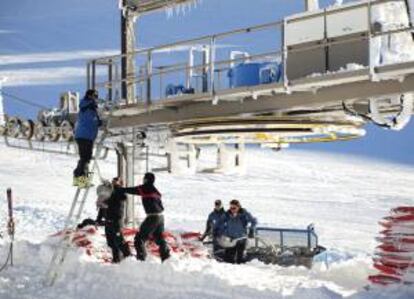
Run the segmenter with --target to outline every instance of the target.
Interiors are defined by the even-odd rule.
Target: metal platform
[[[413,30],[410,24],[396,29],[379,29],[370,23],[373,8],[392,2],[406,2],[397,0],[357,1],[343,6],[287,17],[281,21],[236,30],[133,52],[133,58],[138,73],[125,79],[111,75],[107,78],[96,77],[97,68],[109,67],[112,75],[122,60],[122,55],[95,59],[88,63],[89,87],[106,90],[109,94],[111,100],[124,83],[135,87],[135,103],[125,105],[121,99],[119,109],[112,114],[111,125],[112,129],[132,127],[142,128],[161,125],[169,127],[174,131],[179,125],[198,121],[207,127],[214,125],[216,120],[225,121],[228,117],[233,125],[220,129],[222,133],[235,133],[236,126],[240,132],[243,124],[249,134],[256,128],[255,133],[261,133],[260,125],[254,126],[262,116],[272,117],[276,125],[284,121],[286,125],[299,120],[304,124],[303,131],[313,122],[318,121],[326,126],[341,125],[345,122],[357,129],[361,126],[361,119],[350,118],[342,107],[344,102],[348,103],[409,93],[414,93],[414,59],[385,64],[374,61],[371,54],[379,40],[403,34],[410,36]],[[277,63],[282,71],[280,80],[246,86],[232,86],[228,81],[229,71],[239,64],[263,63]],[[247,56],[227,58],[229,50],[221,45],[246,37],[256,41],[254,34],[262,35],[263,31],[275,35],[275,45]],[[165,64],[163,53],[189,48],[190,61],[179,60],[173,63]],[[169,79],[176,84],[182,83],[185,92],[171,95],[163,94]],[[315,26],[306,38],[292,35],[310,25]],[[389,106],[380,113],[392,113],[394,109],[398,112],[398,106]],[[354,24],[348,24],[351,17],[362,18]],[[323,22],[322,33],[318,29]],[[350,63],[358,67],[349,68]],[[181,137],[181,132],[175,135]]]
[[[287,91],[281,83],[225,90],[215,94],[217,104],[213,104],[213,100],[211,94],[186,95],[172,99],[167,99],[151,105],[137,104],[123,107],[114,113],[111,123],[113,127],[141,126],[146,124],[171,123],[213,117],[224,117],[245,114],[276,113],[280,111],[287,111],[291,109],[323,107],[340,103],[346,100],[350,100],[384,96],[393,94],[414,92],[414,61],[388,66],[375,67],[375,74],[385,79],[378,81],[372,81],[368,69],[346,72],[338,74],[324,75],[314,78],[306,78],[292,82]]]

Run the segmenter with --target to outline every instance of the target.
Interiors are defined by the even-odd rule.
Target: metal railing
[[[288,46],[286,42],[285,29],[291,17],[284,20],[256,26],[243,28],[218,34],[209,35],[180,42],[167,44],[147,49],[136,50],[133,54],[137,71],[135,75],[122,79],[120,75],[121,60],[126,55],[117,55],[99,58],[89,61],[87,69],[88,86],[99,89],[107,89],[107,100],[118,100],[122,83],[134,84],[137,96],[137,102],[148,106],[169,97],[165,94],[166,83],[184,86],[183,92],[171,96],[188,93],[190,97],[205,96],[214,99],[219,91],[232,88],[226,75],[233,65],[249,62],[272,62],[280,64],[281,79],[278,83],[282,85],[287,92],[292,80],[288,74],[289,55],[306,52],[317,49],[328,49],[340,45],[347,45],[357,42],[368,42],[367,52],[368,62],[361,67],[368,69],[371,76],[375,75],[377,63],[372,58],[373,40],[414,31],[412,25],[386,30],[373,30],[372,10],[375,6],[391,2],[406,2],[402,0],[377,0],[375,1],[366,1],[334,9],[326,9],[311,15],[307,15],[302,18],[312,18],[319,15],[326,19],[328,15],[361,7],[367,7],[368,30],[353,35],[343,39],[328,38],[325,31],[324,38],[299,47]],[[266,49],[245,49],[253,46],[251,42],[240,46],[229,45],[224,42],[235,39],[236,45],[242,37],[255,38],[254,34],[259,34],[266,31],[279,34],[279,38],[270,39],[275,45],[260,47]],[[233,50],[248,50],[254,54],[244,57],[237,57],[229,59],[229,52]],[[192,63],[188,62],[188,57],[181,52],[173,52],[184,48],[193,51],[197,57]],[[106,67],[107,79],[100,80],[99,67]],[[254,45],[258,45],[256,38]]]
[[[314,229],[313,225],[309,225],[306,229],[297,229],[275,228],[260,227],[256,228],[257,235],[262,238],[264,238],[274,246],[281,249],[282,251],[286,248],[297,247],[302,247],[306,248],[311,251],[315,250],[318,246],[318,237]],[[258,240],[255,241],[258,242]],[[258,244],[255,245],[258,246]]]

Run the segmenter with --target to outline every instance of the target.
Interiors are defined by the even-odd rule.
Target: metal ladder
[[[73,227],[79,221],[87,198],[92,185],[85,188],[80,188],[78,187],[74,196],[70,210],[65,222],[63,230],[63,235],[56,247],[46,275],[46,278],[44,284],[47,286],[52,286],[57,278],[68,251],[70,249],[72,237],[75,230]],[[94,173],[95,169],[101,179],[100,169],[96,159],[100,156],[100,153],[104,147],[103,143],[109,132],[104,131],[100,137],[99,142],[98,142],[93,160],[93,164],[90,176],[90,180],[93,181]]]

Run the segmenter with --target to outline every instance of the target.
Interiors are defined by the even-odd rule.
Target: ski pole
[[[13,218],[13,209],[12,192],[11,188],[9,188],[7,189],[8,209],[9,220],[8,223],[8,233],[11,239],[10,252],[10,261],[12,267],[13,265],[13,245],[14,241],[15,225]]]

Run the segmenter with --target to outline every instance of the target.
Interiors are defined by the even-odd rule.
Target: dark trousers
[[[92,157],[93,147],[93,141],[85,139],[76,139],[80,159],[79,160],[76,168],[74,171],[74,176],[77,177],[83,176],[87,175],[88,169],[87,171],[88,165]]]
[[[145,243],[152,234],[156,244],[159,246],[159,249],[161,260],[166,260],[169,256],[169,249],[167,244],[162,235],[164,231],[164,219],[163,215],[150,215],[146,217],[146,218],[142,224],[141,224],[139,232],[135,235],[135,246],[137,253],[137,259],[141,260],[145,260],[147,255],[145,247]]]
[[[105,233],[107,244],[112,250],[113,258],[113,262],[116,263],[120,262],[121,258],[121,251],[124,257],[131,255],[130,250],[128,245],[125,241],[122,234],[120,221],[113,221],[107,220],[105,226]]]
[[[99,208],[98,213],[96,220],[96,224],[99,225],[105,224],[104,223],[104,219],[106,219],[106,215],[107,211],[106,210],[108,209],[104,208]]]
[[[240,264],[245,262],[244,257],[244,253],[246,249],[247,243],[247,241],[248,240],[245,239],[237,241],[236,246],[230,248],[226,248],[225,250],[224,257],[224,261],[229,263],[233,263]]]
[[[217,257],[222,258],[224,249],[218,244],[217,239],[218,238],[213,237],[213,242],[212,240],[213,248],[213,256]]]

